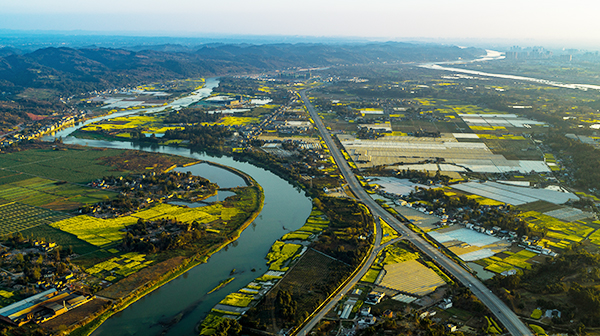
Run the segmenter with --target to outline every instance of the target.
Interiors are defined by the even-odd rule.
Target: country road
[[[380,217],[388,223],[406,239],[410,241],[419,249],[471,290],[474,295],[481,300],[512,335],[533,335],[529,328],[519,319],[515,313],[476,278],[437,249],[406,227],[392,215],[382,208],[365,192],[348,165],[340,150],[334,142],[331,135],[327,130],[315,109],[306,96],[306,90],[299,91],[299,93],[317,128],[346,181],[354,194],[370,209],[374,216]],[[320,314],[316,314],[297,334],[304,335],[309,331],[308,325],[314,326],[327,310],[322,308]],[[375,245],[372,254],[380,246]],[[335,303],[339,298],[339,293],[335,298]],[[374,259],[372,255],[368,257]],[[362,268],[366,267],[367,262]]]

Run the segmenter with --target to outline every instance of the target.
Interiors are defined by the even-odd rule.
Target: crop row
[[[31,206],[15,202],[8,203],[0,204],[0,217],[2,220],[2,224],[0,227],[0,234],[6,234],[20,231],[43,224],[48,224],[65,218],[67,215],[60,213]]]

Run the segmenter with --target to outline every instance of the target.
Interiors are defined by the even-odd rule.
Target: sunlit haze
[[[589,1],[492,1],[469,0],[447,1],[435,0],[413,1],[379,0],[368,1],[340,0],[319,1],[261,0],[250,1],[240,0],[207,1],[201,0],[143,1],[139,0],[119,1],[115,0],[95,1],[58,0],[54,1],[38,0],[3,0],[0,16],[0,29],[30,30],[93,31],[111,33],[148,33],[164,35],[240,34],[253,35],[347,36],[395,39],[408,38],[432,38],[453,39],[462,38],[525,39],[600,46],[600,22],[596,17],[600,10],[600,3]]]

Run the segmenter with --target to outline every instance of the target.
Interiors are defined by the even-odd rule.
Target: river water
[[[196,324],[204,318],[211,308],[228,294],[243,287],[268,269],[265,258],[273,242],[291,230],[301,227],[310,213],[312,205],[310,200],[290,184],[270,172],[247,163],[238,162],[229,157],[214,157],[198,153],[192,153],[189,149],[163,146],[140,147],[128,142],[78,139],[68,135],[81,126],[74,126],[44,138],[47,142],[61,136],[64,143],[95,147],[126,149],[135,149],[184,156],[200,160],[210,161],[236,168],[253,177],[264,189],[264,206],[260,214],[238,239],[211,257],[207,263],[199,265],[144,297],[127,308],[111,317],[94,332],[94,336],[157,335],[198,335],[194,330]],[[198,165],[177,169],[208,178],[223,188],[244,184],[242,179],[226,170],[205,164]],[[218,86],[218,79],[207,79],[205,90],[196,93],[193,98],[174,101],[173,107],[180,106],[209,95],[214,87]],[[209,295],[205,294],[229,276],[232,269],[236,270],[235,279],[224,288]],[[147,111],[139,110],[123,113],[121,115],[144,112],[156,112],[156,107]],[[167,328],[164,323],[179,321]],[[100,119],[112,118],[118,115],[113,114]],[[85,122],[90,123],[100,118]]]
[[[507,79],[511,79],[521,81],[526,81],[552,86],[571,89],[578,89],[586,91],[589,89],[594,90],[600,90],[600,85],[586,84],[577,84],[565,83],[537,78],[514,75],[498,74],[466,69],[441,66],[446,65],[470,63],[482,61],[497,60],[504,58],[498,51],[487,50],[487,55],[475,60],[467,61],[440,62],[436,63],[428,63],[420,65],[420,67],[429,69],[463,73],[474,75]]]

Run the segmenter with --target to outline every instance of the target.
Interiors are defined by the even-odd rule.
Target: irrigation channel
[[[197,335],[194,326],[204,318],[211,308],[228,294],[243,287],[268,269],[265,258],[273,242],[291,230],[295,230],[301,227],[310,214],[312,205],[310,199],[290,184],[272,173],[247,163],[238,162],[229,157],[214,157],[197,153],[191,153],[189,149],[163,146],[151,147],[138,147],[129,142],[88,140],[67,136],[81,126],[65,129],[43,140],[51,141],[60,136],[64,143],[95,147],[142,150],[184,156],[217,163],[235,168],[253,177],[264,189],[264,206],[259,216],[241,235],[238,239],[211,257],[207,263],[199,265],[154,291],[105,321],[92,335],[96,336],[155,335]],[[181,171],[190,171],[194,174],[205,177],[225,188],[245,183],[242,179],[228,170],[205,164],[197,165],[177,169]],[[218,285],[220,281],[230,277],[230,271],[236,269],[235,279],[224,288],[209,295],[205,294]],[[202,95],[206,97],[219,82],[209,78]],[[87,121],[86,124],[107,117]],[[139,110],[127,114],[144,112]],[[112,113],[108,118],[118,116]]]

